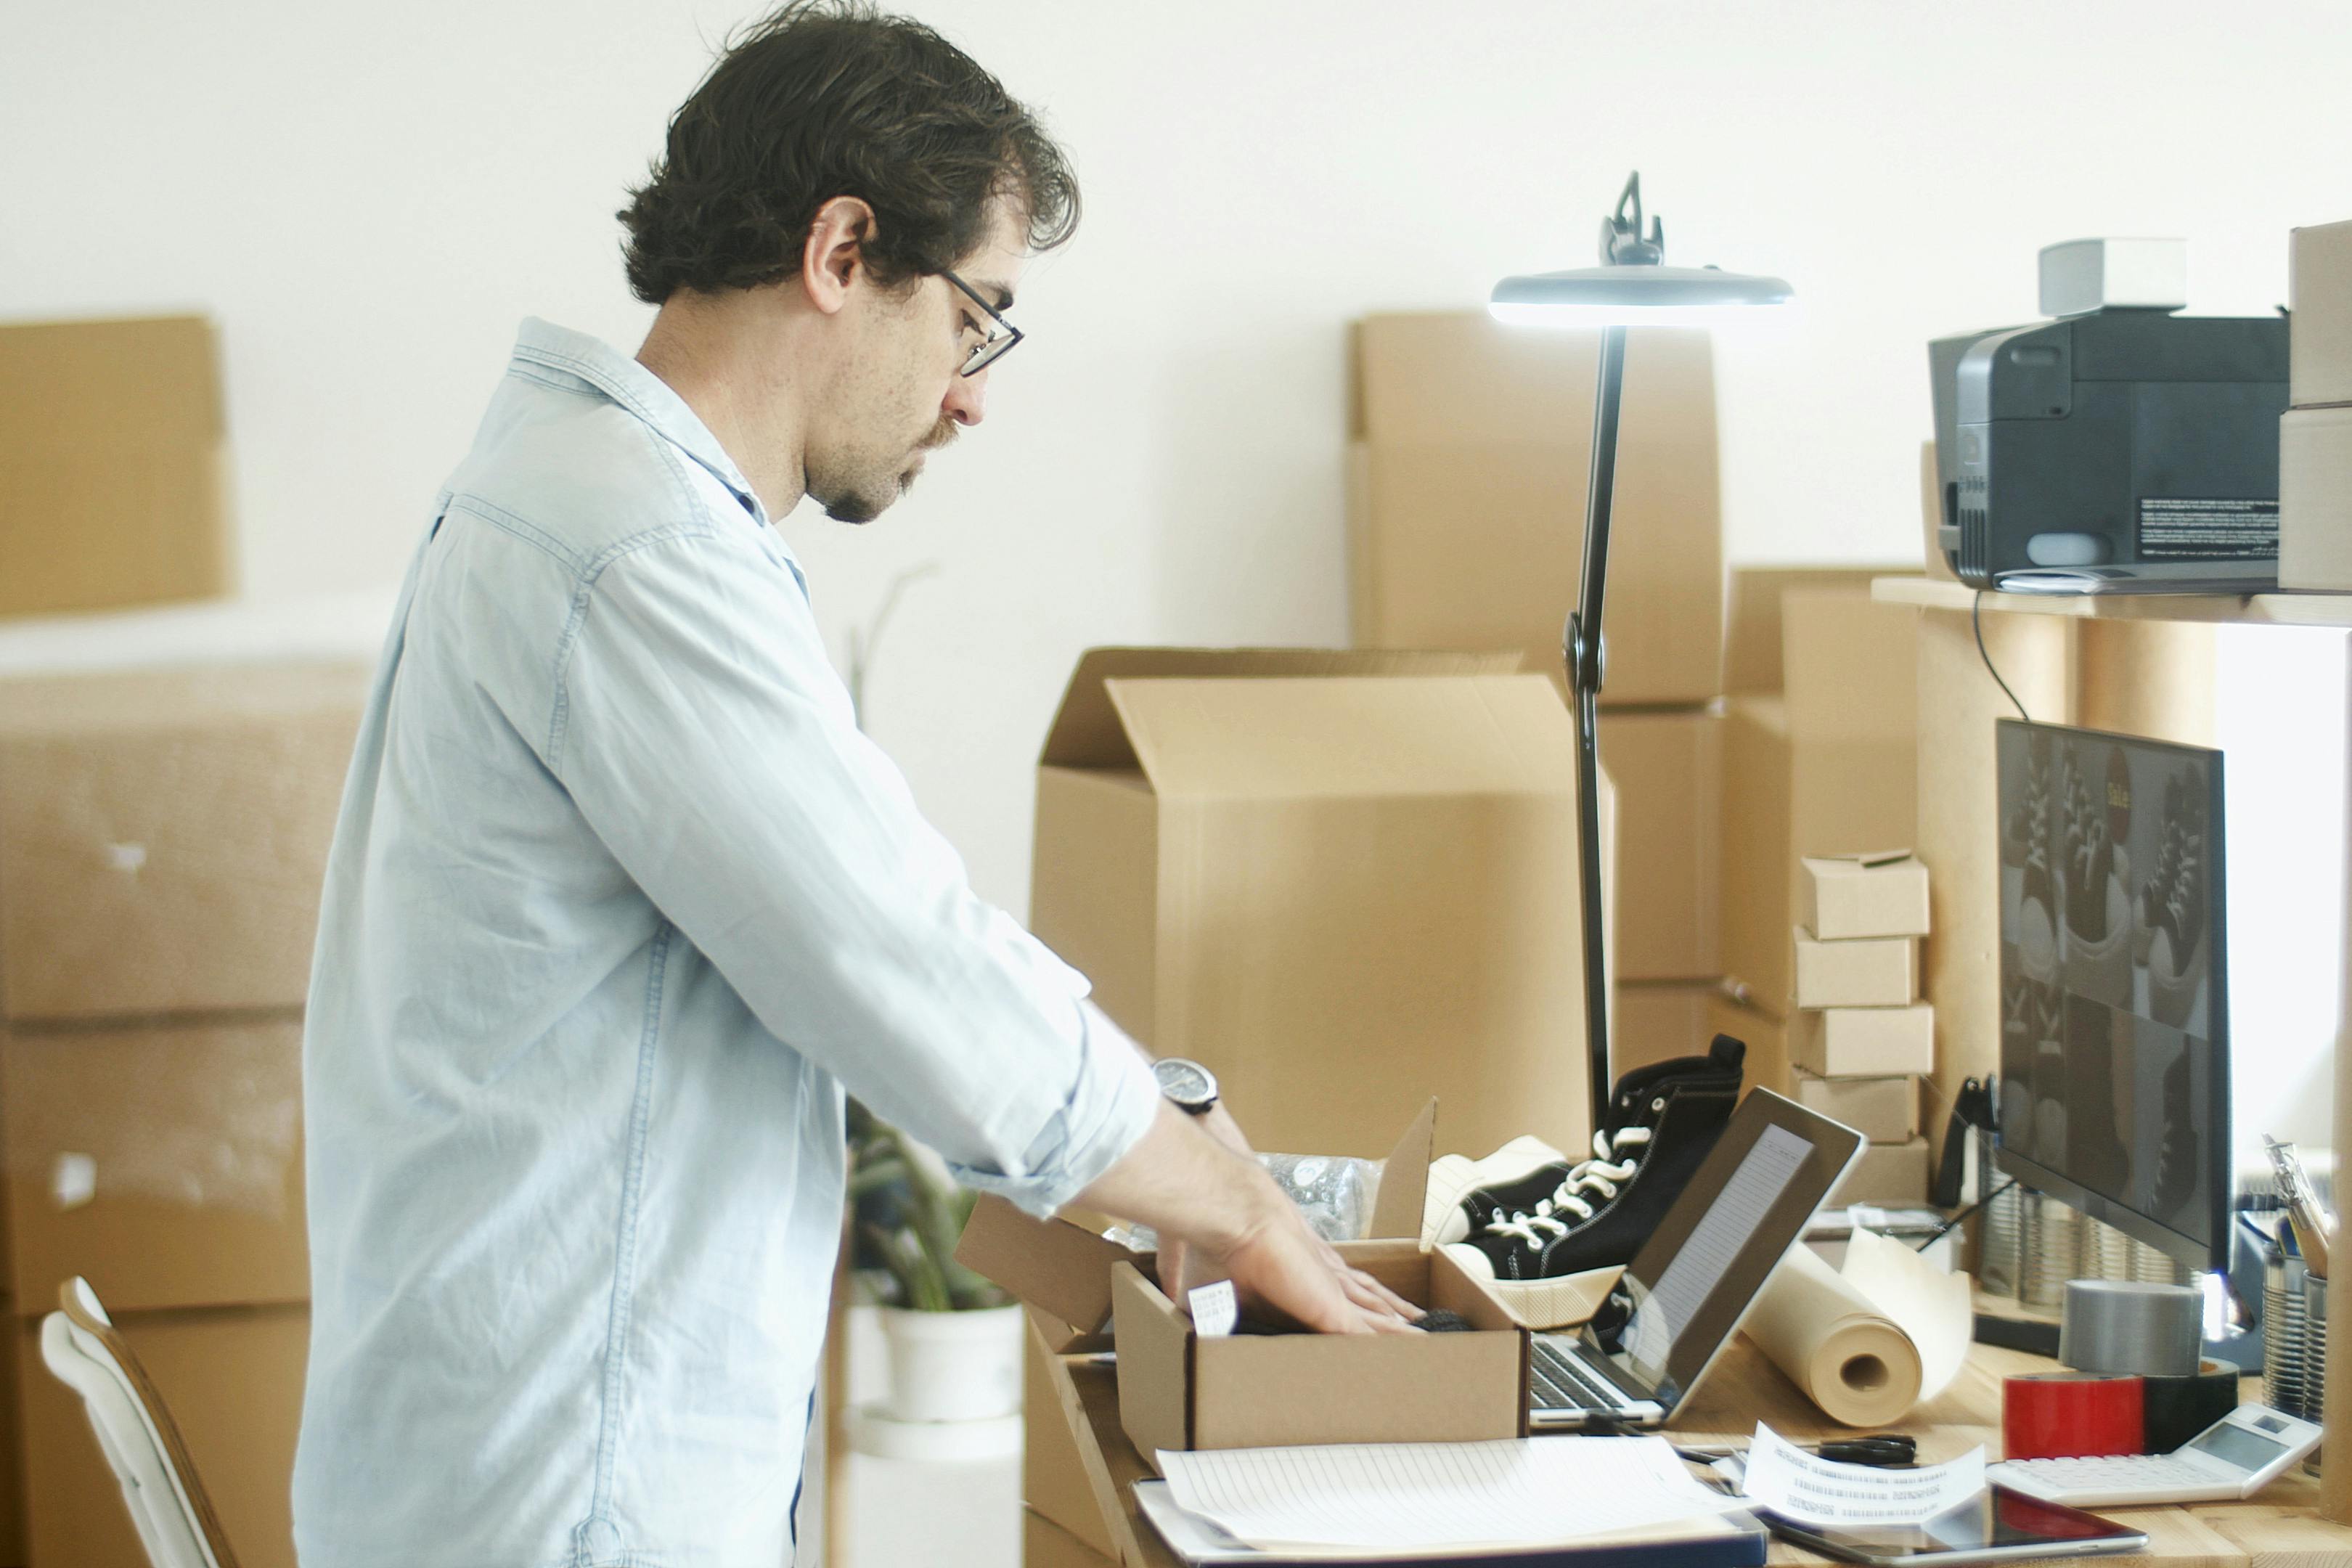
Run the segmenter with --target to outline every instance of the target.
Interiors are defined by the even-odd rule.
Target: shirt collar
[[[658,435],[676,445],[729,488],[763,528],[770,521],[760,500],[709,429],[677,394],[649,369],[596,338],[535,318],[527,318],[520,327],[512,362],[549,368],[585,382],[648,425]]]

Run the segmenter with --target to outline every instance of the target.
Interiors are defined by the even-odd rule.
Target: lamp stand
[[[1585,1004],[1593,1130],[1600,1130],[1612,1090],[1608,993],[1601,869],[1598,701],[1605,670],[1601,626],[1617,442],[1625,328],[1612,324],[1601,329],[1579,601],[1564,628],[1563,655],[1576,709],[1578,814]]]

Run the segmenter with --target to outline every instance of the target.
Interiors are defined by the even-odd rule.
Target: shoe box
[[[1374,314],[1355,329],[1348,505],[1352,634],[1358,647],[1509,648],[1528,654],[1531,669],[1559,670],[1563,619],[1578,598],[1599,332],[1512,331],[1480,312]],[[1604,625],[1610,664],[1601,700],[1606,706],[1706,703],[1721,691],[1723,560],[1713,362],[1708,334],[1687,329],[1633,328],[1627,333]]]
[[[1800,886],[1801,925],[1806,935],[1820,944],[1864,939],[1925,937],[1930,926],[1927,868],[1906,848],[1804,858]]]
[[[1919,1133],[1921,1091],[1918,1078],[1907,1075],[1831,1079],[1800,1069],[1794,1073],[1794,1100],[1806,1107],[1857,1130],[1873,1144],[1906,1143]]]
[[[1792,1002],[1800,1009],[1841,1006],[1902,1006],[1916,1000],[1919,992],[1918,939],[1910,937],[1853,938],[1841,941],[1821,941],[1803,926],[1793,928],[1794,975]]]
[[[1791,1064],[1822,1078],[1871,1078],[1932,1073],[1934,1065],[1934,1013],[1931,1005],[1919,1003],[1906,1007],[1861,1007],[1801,1010],[1795,1015],[1790,1026]]]
[[[1097,649],[1081,659],[1045,742],[1039,771],[1030,920],[1034,933],[1094,983],[1096,999],[1125,1030],[1156,1052],[1203,1061],[1260,1148],[1297,1153],[1379,1146],[1433,1093],[1452,1108],[1447,1136],[1481,1152],[1525,1132],[1566,1148],[1590,1140],[1587,1075],[1561,1068],[1583,1058],[1573,724],[1554,684],[1516,670],[1517,654]],[[1603,842],[1614,841],[1613,806],[1603,795]]]
[[[1076,1326],[1075,1337],[1049,1349],[1069,1354],[1115,1346],[1121,1424],[1148,1463],[1156,1450],[1365,1442],[1470,1441],[1525,1436],[1528,1339],[1510,1310],[1440,1250],[1423,1252],[1419,1242],[1433,1105],[1391,1151],[1376,1205],[1372,1239],[1337,1244],[1343,1257],[1417,1304],[1461,1312],[1475,1331],[1419,1336],[1200,1333],[1185,1310],[1160,1290],[1150,1255],[1137,1254],[1065,1219],[1036,1220],[1000,1199],[984,1196],[975,1207],[956,1256],[1051,1321]],[[1055,1483],[1031,1481],[1041,1492],[1057,1489]]]

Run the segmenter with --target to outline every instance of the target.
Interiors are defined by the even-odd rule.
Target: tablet
[[[1977,1499],[1919,1526],[1853,1528],[1811,1526],[1758,1510],[1776,1536],[1829,1556],[1866,1564],[1900,1564],[1914,1568],[1948,1564],[1990,1563],[2053,1557],[2132,1552],[2147,1545],[2146,1533],[2078,1509],[2039,1500],[1994,1485]]]

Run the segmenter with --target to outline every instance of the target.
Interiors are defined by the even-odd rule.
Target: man
[[[314,1335],[294,1498],[305,1568],[646,1565],[773,1568],[783,1560],[842,1210],[844,1087],[944,1153],[964,1177],[1043,1215],[1072,1200],[1156,1226],[1201,1277],[1229,1276],[1262,1303],[1323,1331],[1408,1331],[1406,1309],[1316,1241],[1218,1112],[1200,1122],[1162,1100],[1144,1063],[1065,965],[969,889],[961,866],[855,721],[822,647],[799,569],[769,522],[807,497],[851,522],[879,515],[960,428],[979,425],[1025,254],[1067,237],[1077,197],[1061,154],[987,72],[920,26],[838,5],[787,9],[733,47],[672,121],[666,156],[625,214],[631,284],[661,310],[636,360],[546,323],[528,322],[470,454],[449,480],[405,584],[358,744],[325,889],[306,1047]]]

